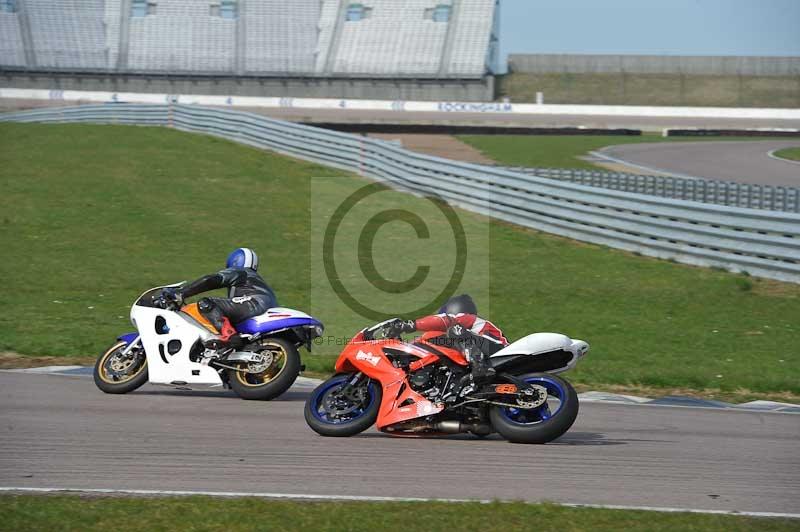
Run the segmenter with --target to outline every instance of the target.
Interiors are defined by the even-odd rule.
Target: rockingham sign
[[[512,103],[494,102],[485,103],[467,102],[439,102],[437,105],[437,110],[445,112],[493,113],[514,113],[514,107]],[[422,102],[414,102],[417,103],[424,103]]]

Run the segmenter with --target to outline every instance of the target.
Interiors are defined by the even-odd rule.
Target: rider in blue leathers
[[[278,305],[274,292],[257,272],[259,263],[257,254],[251,248],[238,248],[229,255],[226,264],[226,268],[218,272],[206,275],[185,286],[166,292],[167,297],[181,304],[183,300],[198,294],[221,288],[229,288],[228,298],[210,297],[202,298],[198,303],[198,309],[220,332],[221,339],[226,342],[236,333],[231,324],[239,323],[251,317],[261,314]]]

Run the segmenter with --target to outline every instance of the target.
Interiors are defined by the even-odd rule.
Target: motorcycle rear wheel
[[[363,386],[364,390],[358,392],[363,397],[359,400],[348,397],[337,395],[353,376],[352,374],[338,374],[319,385],[311,394],[305,404],[304,414],[306,421],[310,428],[322,436],[337,437],[349,437],[365,431],[373,425],[377,419],[382,397],[382,389],[379,383],[368,380],[358,386]]]
[[[289,389],[295,381],[300,373],[301,363],[300,356],[296,346],[289,341],[279,338],[268,338],[261,343],[265,350],[269,350],[273,356],[273,361],[264,371],[256,373],[228,370],[228,381],[230,386],[237,395],[243,399],[250,400],[271,400],[281,395]]]
[[[121,354],[128,345],[126,341],[118,341],[110,347],[98,358],[93,371],[94,382],[99,389],[108,394],[124,394],[136,390],[148,381],[148,372],[146,356],[143,351],[135,353],[133,358],[122,358]]]
[[[535,409],[521,409],[492,406],[489,411],[489,418],[497,433],[509,441],[515,443],[543,444],[555,440],[567,432],[577,418],[579,407],[577,393],[569,382],[553,374],[541,373],[532,373],[517,377],[527,382],[547,388],[549,401]],[[555,403],[554,399],[558,399],[557,408],[553,413],[550,409],[550,403]]]

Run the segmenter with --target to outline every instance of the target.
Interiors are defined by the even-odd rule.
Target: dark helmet
[[[473,314],[477,315],[477,308],[475,303],[471,297],[465,293],[461,295],[452,297],[439,309],[439,313],[442,313],[454,315],[463,313],[464,314]]]
[[[228,258],[226,264],[226,268],[249,268],[257,271],[259,263],[257,254],[251,248],[238,248],[231,253]]]

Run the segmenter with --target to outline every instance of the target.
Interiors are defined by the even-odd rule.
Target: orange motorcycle
[[[469,374],[470,345],[461,335],[437,332],[426,333],[412,341],[405,341],[391,328],[390,320],[362,330],[348,342],[335,364],[336,374],[316,388],[305,403],[305,418],[311,429],[324,436],[353,436],[376,424],[379,431],[394,435],[414,436],[471,433],[481,437],[496,432],[509,441],[521,443],[547,443],[563,435],[573,425],[578,413],[578,399],[574,388],[557,374],[573,368],[590,347],[586,342],[555,333],[537,333],[526,336],[495,353],[489,359],[495,374],[485,382],[475,383]]]

